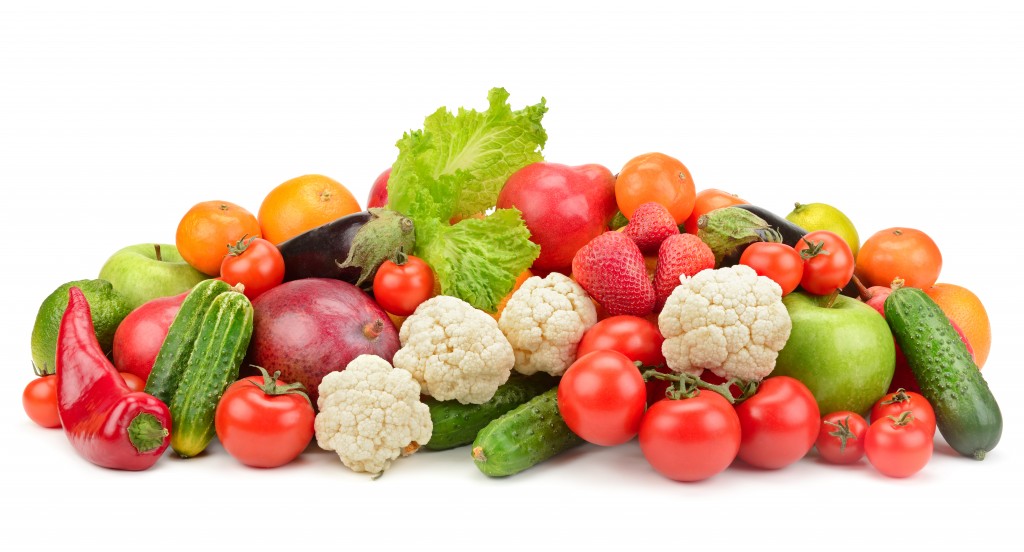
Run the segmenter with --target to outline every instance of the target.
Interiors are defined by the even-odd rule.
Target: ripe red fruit
[[[666,238],[680,233],[674,218],[667,208],[656,202],[648,202],[640,205],[636,210],[623,231],[629,237],[635,242],[644,255],[652,255],[657,253],[660,245]]]
[[[715,264],[714,254],[710,248],[696,236],[691,234],[677,234],[664,240],[658,252],[658,261],[655,276],[654,286],[656,295],[656,310],[660,310],[671,293],[680,283],[680,275],[692,276],[705,269],[713,269]]]
[[[601,234],[579,249],[572,261],[572,272],[578,283],[612,316],[623,314],[645,316],[653,311],[655,300],[655,290],[647,275],[644,257],[635,243],[622,233],[613,231]]]

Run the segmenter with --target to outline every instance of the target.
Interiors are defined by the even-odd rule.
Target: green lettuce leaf
[[[412,219],[415,225],[416,239],[414,254],[427,262],[437,274],[443,294],[459,297],[479,309],[494,312],[498,303],[512,288],[519,274],[530,267],[539,254],[539,246],[529,241],[530,234],[517,209],[501,209],[483,218],[467,218],[484,212],[495,206],[499,192],[511,175],[526,165],[544,160],[540,151],[548,138],[540,122],[547,109],[544,101],[514,112],[507,102],[509,95],[504,89],[496,88],[488,92],[489,107],[484,113],[460,108],[455,115],[442,107],[426,118],[423,130],[408,131],[397,143],[399,154],[388,181],[388,207]],[[448,224],[452,218],[463,218],[456,225]]]
[[[443,107],[425,119],[424,129],[407,133],[398,141],[399,157],[393,166],[388,185],[389,207],[413,218],[428,217],[446,220],[452,217],[467,217],[484,211],[495,205],[498,194],[509,176],[526,165],[544,160],[541,151],[548,137],[540,121],[547,110],[544,99],[538,104],[514,112],[507,101],[509,94],[502,88],[494,88],[488,94],[489,108],[483,112],[461,108],[454,115]]]
[[[461,298],[477,308],[493,313],[502,298],[510,292],[518,275],[531,266],[540,252],[540,247],[529,240],[530,234],[517,209],[499,209],[482,219],[472,218],[463,220],[454,225],[430,219],[424,224],[418,223],[416,254],[430,265],[439,279],[442,293]]]

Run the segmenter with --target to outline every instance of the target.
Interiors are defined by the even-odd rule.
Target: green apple
[[[102,267],[98,278],[110,281],[114,288],[126,296],[133,309],[154,298],[177,295],[192,288],[196,284],[209,277],[184,262],[174,245],[146,243],[126,247],[113,254]]]
[[[892,334],[885,320],[871,307],[855,299],[838,295],[832,305],[828,306],[829,297],[798,292],[787,295],[783,300],[792,321],[791,335],[784,348],[780,351],[775,368],[771,375],[787,375],[801,380],[815,396],[822,414],[845,410],[861,413],[867,412],[875,401],[886,393],[894,373],[895,349]]]

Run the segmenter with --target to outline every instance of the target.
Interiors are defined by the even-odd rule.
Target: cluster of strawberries
[[[579,284],[612,316],[622,314],[645,316],[660,311],[668,297],[679,283],[681,276],[693,276],[702,270],[715,268],[715,258],[711,249],[695,235],[681,233],[673,217],[665,206],[655,202],[647,202],[638,207],[627,225],[619,231],[608,231],[594,238],[577,252],[572,263],[572,272]],[[649,270],[653,266],[653,275]]]

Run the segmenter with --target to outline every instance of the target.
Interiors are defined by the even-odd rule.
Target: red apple
[[[367,208],[377,208],[386,206],[388,199],[387,185],[391,171],[390,166],[376,178],[370,190],[368,199]]]
[[[178,295],[156,298],[142,304],[126,316],[115,332],[112,350],[113,362],[119,371],[134,374],[143,380],[147,379],[170,326],[188,292],[184,292]]]
[[[515,207],[520,210],[533,242],[541,247],[540,255],[531,268],[537,272],[563,271],[567,273],[571,270],[572,260],[577,250],[606,230],[617,209],[615,197],[615,178],[609,170],[601,165],[591,164],[572,167],[554,163],[542,162],[525,166],[510,177],[501,191],[497,201],[497,208]]]

